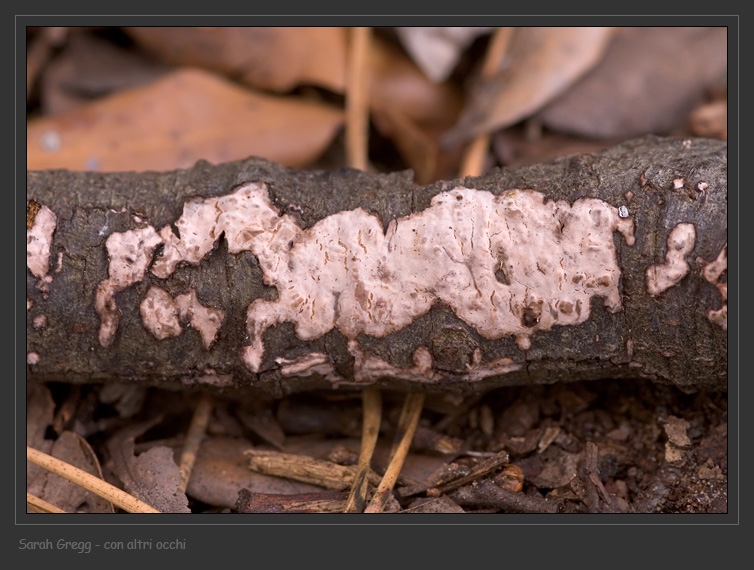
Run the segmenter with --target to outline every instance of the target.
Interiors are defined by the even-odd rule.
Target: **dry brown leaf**
[[[304,167],[322,153],[344,121],[342,112],[325,105],[296,98],[271,97],[247,90],[207,72],[189,69],[174,72],[147,86],[121,92],[61,116],[30,121],[27,126],[27,169],[65,168],[75,170],[121,171],[168,170],[191,166],[200,158],[217,163],[258,156],[292,167]]]
[[[497,74],[489,79],[480,81],[470,93],[469,99],[458,123],[445,138],[447,144],[463,140],[509,126],[531,115],[558,96],[588,71],[601,59],[614,29],[603,27],[532,27],[528,28],[517,28],[514,33],[507,56],[503,62],[504,68]]]
[[[371,71],[370,88],[370,105],[375,125],[382,135],[391,139],[404,160],[415,171],[417,184],[425,184],[453,175],[458,159],[457,152],[440,149],[439,142],[441,134],[455,123],[461,110],[462,100],[460,92],[450,83],[435,83],[429,80],[415,64],[396,48],[376,37],[371,45],[370,58]]]
[[[40,384],[29,384],[27,391],[26,445],[32,448],[46,453],[50,452],[53,442],[45,438],[46,431],[53,421],[55,404],[48,388]],[[29,462],[26,463],[27,492],[39,496],[44,487],[46,470]]]
[[[438,164],[446,165],[448,163],[439,161],[440,148],[436,138],[431,137],[423,131],[408,117],[398,109],[388,106],[372,106],[372,117],[377,128],[382,134],[392,140],[403,159],[414,172],[414,178],[417,184],[427,184],[444,177],[438,174]]]
[[[137,414],[142,408],[146,400],[148,390],[146,387],[138,385],[131,385],[124,383],[110,383],[103,385],[98,395],[100,402],[113,406],[117,411],[120,418],[129,418]]]
[[[559,99],[555,101],[542,112],[541,117],[545,125],[553,129],[604,139],[633,137],[649,133],[664,134],[682,126],[691,110],[702,101],[707,92],[725,82],[727,67],[727,30],[723,28],[679,28],[649,27],[645,28],[623,28],[614,38],[599,65]]]
[[[689,117],[690,129],[695,136],[718,138],[722,140],[727,140],[727,100],[721,99],[704,104],[696,108]]]
[[[494,28],[488,27],[398,27],[396,31],[402,43],[414,61],[431,80],[438,83],[444,81],[449,77],[464,51],[477,37],[488,33]]]
[[[166,446],[155,446],[137,456],[134,455],[135,439],[160,422],[162,418],[158,416],[148,421],[129,425],[118,432],[108,441],[107,446],[111,456],[113,470],[123,483],[125,491],[162,512],[175,513],[190,513],[186,494],[180,490],[180,471],[174,457],[174,451]]]
[[[241,422],[250,430],[265,441],[272,445],[278,449],[282,449],[285,442],[285,433],[279,422],[273,415],[272,410],[262,405],[252,405],[240,408],[236,411],[236,415]]]
[[[45,472],[41,488],[33,494],[67,512],[113,513],[114,509],[111,503],[80,486],[50,472]],[[87,442],[81,436],[70,431],[64,431],[51,447],[50,455],[97,477],[102,478],[102,474],[97,457]]]
[[[547,162],[556,158],[565,156],[598,152],[612,145],[614,141],[605,141],[581,138],[563,134],[547,132],[542,137],[535,141],[530,140],[518,129],[513,128],[500,131],[493,136],[492,144],[494,153],[502,165],[510,167]]]
[[[233,508],[238,498],[238,493],[243,487],[254,493],[288,495],[313,492],[322,490],[316,486],[253,472],[248,467],[248,459],[242,455],[244,451],[253,447],[248,440],[218,437],[205,439],[198,454],[187,489],[187,494],[196,499],[210,505]]]
[[[81,32],[70,35],[61,53],[53,59],[46,68],[42,77],[41,104],[44,115],[54,115],[69,111],[88,103],[92,100],[122,89],[131,88],[151,82],[169,70],[167,66],[150,60],[139,54],[117,47],[113,43],[88,33]]]
[[[139,44],[167,62],[180,65],[195,66],[217,71],[256,88],[284,92],[304,84],[316,85],[341,93],[345,85],[346,28],[330,27],[138,27],[124,29]]]
[[[450,83],[435,84],[426,78],[419,68],[398,49],[375,36],[370,46],[370,104],[382,107],[394,107],[422,128],[446,129],[454,124],[462,107],[462,97],[456,86]]]
[[[164,446],[158,446],[152,448],[136,457],[131,464],[131,472],[137,485],[132,488],[125,486],[128,492],[162,512],[173,513],[189,513],[188,500],[185,494],[180,489],[180,470],[174,459],[174,452],[171,448]]]

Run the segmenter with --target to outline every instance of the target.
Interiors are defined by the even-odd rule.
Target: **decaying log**
[[[378,386],[402,390],[475,391],[498,386],[586,379],[645,377],[687,389],[726,389],[727,377],[727,146],[718,140],[647,137],[596,154],[571,156],[546,164],[494,171],[478,177],[417,187],[408,173],[373,175],[358,171],[316,172],[290,170],[257,158],[214,166],[202,161],[189,169],[163,173],[76,173],[65,171],[27,172],[27,375],[35,380],[81,382],[122,380],[178,387],[193,385],[279,396],[303,390]]]

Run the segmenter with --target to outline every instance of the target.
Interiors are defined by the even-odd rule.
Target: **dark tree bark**
[[[493,171],[482,176],[416,187],[409,172],[374,176],[359,171],[315,172],[290,170],[257,158],[214,166],[202,161],[189,169],[163,173],[84,173],[49,171],[27,172],[27,228],[32,227],[45,206],[57,216],[46,278],[27,270],[27,376],[33,380],[83,382],[122,380],[177,387],[208,384],[226,391],[247,391],[277,396],[297,391],[375,385],[402,390],[472,391],[507,385],[605,378],[648,378],[687,390],[727,388],[727,334],[722,317],[727,272],[711,264],[727,247],[727,145],[716,140],[648,138],[634,140],[598,154],[569,156],[547,164]],[[265,285],[259,259],[250,251],[229,253],[227,240],[220,236],[211,252],[196,263],[181,263],[164,279],[147,270],[143,278],[115,292],[119,321],[107,347],[101,342],[101,315],[94,306],[98,288],[109,276],[107,237],[150,225],[158,231],[181,217],[186,200],[227,195],[242,183],[267,183],[271,200],[280,214],[289,214],[303,230],[338,212],[361,208],[379,217],[385,231],[390,221],[428,209],[432,198],[459,185],[500,195],[512,189],[533,189],[553,200],[599,199],[616,210],[624,205],[634,225],[635,243],[631,246],[619,232],[612,233],[619,279],[620,306],[611,313],[603,297],[592,297],[589,318],[577,324],[538,330],[539,314],[525,309],[520,320],[527,333],[517,340],[512,334],[490,339],[439,300],[409,324],[383,336],[358,335],[359,360],[338,326],[318,337],[302,341],[290,321],[268,327],[263,334],[264,352],[257,372],[240,355],[253,340],[246,325],[247,309],[255,299],[277,300],[277,288]],[[151,286],[158,286],[174,299],[194,289],[200,304],[225,311],[221,326],[209,349],[182,313],[180,334],[159,340],[146,329],[139,307]],[[689,266],[681,280],[652,295],[648,289],[648,268]],[[668,238],[679,224],[693,224],[695,238],[668,254]],[[325,359],[298,375],[293,365],[313,353]],[[496,361],[509,363],[495,373],[468,375]],[[367,356],[382,366],[368,375],[358,374]],[[157,244],[148,254],[151,269],[166,244]],[[431,357],[422,369],[415,360],[418,348]]]

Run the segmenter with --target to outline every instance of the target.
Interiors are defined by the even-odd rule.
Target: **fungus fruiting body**
[[[43,280],[46,277],[49,270],[49,261],[52,243],[52,239],[57,223],[57,216],[46,206],[34,208],[33,221],[27,217],[27,257],[26,265],[33,275]],[[29,222],[31,222],[31,227],[28,227]]]
[[[647,289],[650,294],[655,296],[678,284],[689,271],[689,265],[684,258],[693,251],[695,240],[695,228],[693,224],[687,223],[678,223],[670,233],[667,239],[667,250],[664,263],[649,267],[646,272]]]
[[[96,295],[95,308],[101,319],[101,324],[99,334],[99,341],[102,346],[107,346],[111,344],[117,328],[120,316],[115,300],[116,293],[142,280],[152,259],[153,251],[160,242],[160,238],[152,227],[148,227],[124,232],[114,232],[106,240],[109,262],[108,270],[109,278],[99,283]]]
[[[366,380],[384,373],[389,365],[361,351],[356,340],[362,334],[380,338],[406,327],[438,302],[450,306],[457,316],[484,337],[492,340],[514,335],[521,350],[529,349],[533,333],[561,325],[577,325],[589,318],[591,297],[601,297],[610,312],[620,311],[619,273],[613,232],[621,232],[628,246],[634,243],[634,221],[606,202],[583,197],[570,204],[564,201],[547,201],[542,193],[531,190],[510,190],[501,194],[461,187],[437,194],[425,210],[389,222],[386,232],[379,218],[362,209],[334,213],[304,230],[290,214],[281,215],[272,203],[266,184],[248,183],[228,195],[188,201],[175,225],[178,236],[168,224],[157,232],[151,227],[109,236],[107,244],[110,261],[109,278],[100,284],[96,307],[101,317],[100,341],[107,346],[118,323],[113,293],[144,278],[156,245],[163,245],[150,270],[159,279],[167,279],[182,262],[196,264],[211,252],[217,239],[224,234],[231,255],[248,250],[256,256],[266,284],[278,289],[275,301],[256,298],[247,309],[247,327],[251,343],[241,355],[248,369],[259,372],[264,354],[264,332],[271,326],[291,321],[300,340],[315,339],[336,328],[349,339],[349,350],[357,361],[355,374]],[[167,333],[180,332],[171,315],[191,319],[208,347],[217,331],[214,327],[224,314],[204,314],[193,298],[164,299]],[[296,360],[277,360],[283,374],[331,373],[324,358],[316,353]],[[427,348],[418,347],[412,368],[388,370],[392,374],[431,381],[432,357]],[[510,359],[482,365],[480,355],[467,374],[476,377],[513,369]],[[162,330],[145,322],[149,331]]]
[[[706,316],[712,322],[727,330],[727,278],[724,282],[719,279],[727,269],[727,243],[719,253],[716,259],[704,266],[702,274],[707,281],[715,285],[720,293],[723,303],[722,307],[719,309],[707,311]]]

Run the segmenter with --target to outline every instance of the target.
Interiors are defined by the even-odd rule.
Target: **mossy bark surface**
[[[373,175],[358,171],[320,172],[290,170],[258,158],[218,165],[201,162],[189,169],[162,173],[86,173],[62,171],[28,171],[27,200],[32,209],[45,205],[58,216],[50,256],[51,281],[47,295],[39,289],[39,279],[27,271],[27,352],[39,356],[27,369],[28,378],[44,381],[93,382],[128,381],[180,388],[200,384],[205,377],[231,378],[219,389],[280,396],[293,392],[336,387],[323,375],[282,377],[276,358],[294,359],[310,353],[324,353],[341,379],[353,378],[354,360],[344,335],[334,329],[317,340],[299,340],[290,322],[271,327],[264,335],[265,353],[260,373],[253,373],[243,362],[239,353],[250,342],[246,326],[246,310],[255,298],[276,299],[276,289],[263,284],[263,274],[253,253],[230,254],[223,239],[199,264],[182,264],[165,280],[147,272],[144,279],[116,294],[121,319],[112,344],[104,348],[97,339],[101,320],[94,307],[98,284],[108,278],[108,257],[105,242],[109,234],[134,229],[134,216],[158,229],[179,219],[187,199],[225,195],[240,184],[266,182],[276,208],[295,217],[303,229],[339,211],[361,208],[378,216],[386,229],[389,222],[429,207],[432,196],[460,185],[497,194],[509,189],[532,189],[569,204],[582,197],[599,198],[617,209],[624,205],[635,222],[635,244],[629,247],[618,233],[614,234],[620,276],[621,310],[611,314],[600,299],[593,299],[590,317],[582,324],[535,332],[529,350],[519,349],[513,337],[486,340],[441,303],[400,330],[381,338],[359,336],[360,348],[399,368],[411,368],[416,348],[428,347],[442,379],[430,384],[384,376],[375,384],[400,390],[475,391],[501,386],[605,378],[648,378],[688,390],[727,388],[727,331],[707,317],[708,311],[720,309],[723,303],[719,289],[702,275],[704,265],[714,260],[727,244],[727,145],[717,140],[648,137],[628,142],[598,154],[574,155],[545,164],[492,171],[480,177],[415,186],[410,173]],[[151,285],[159,285],[174,297],[194,288],[201,304],[226,310],[225,320],[210,350],[204,348],[199,333],[189,326],[178,336],[157,340],[145,329],[138,307]],[[680,223],[692,223],[697,231],[693,249],[685,258],[691,269],[679,283],[654,297],[647,292],[646,269],[665,261],[668,234]],[[486,362],[509,357],[519,369],[471,383],[462,378],[477,348]]]

